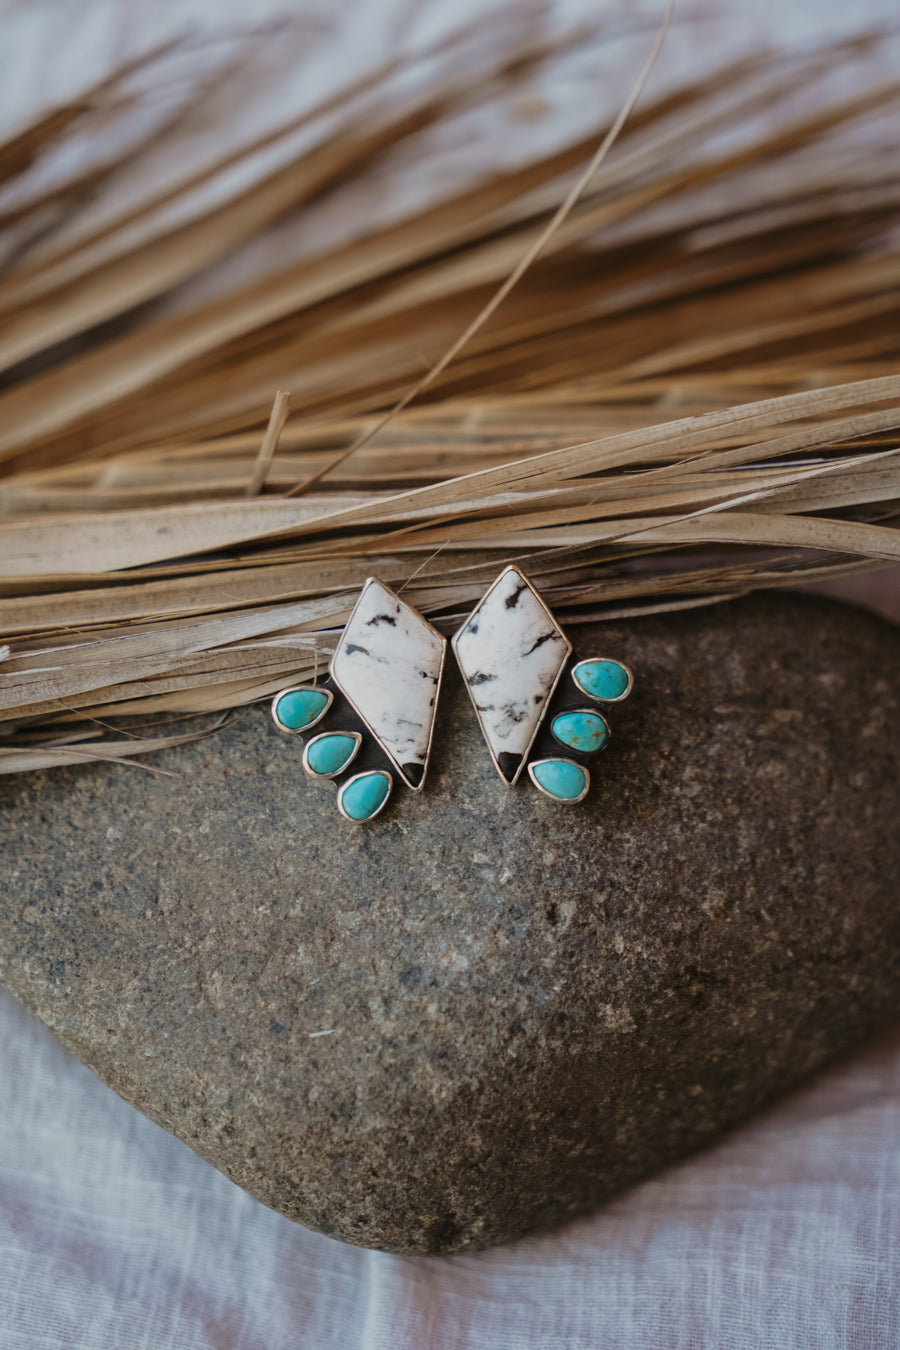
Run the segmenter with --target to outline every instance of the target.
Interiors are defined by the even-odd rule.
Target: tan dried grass
[[[510,172],[498,173],[354,240],[269,270],[212,298],[155,308],[230,250],[378,164],[463,108],[520,93],[578,38],[522,44],[509,15],[510,35],[473,74],[464,34],[445,44],[451,72],[397,103],[388,86],[401,60],[335,95],[300,121],[323,132],[291,152],[299,120],[237,150],[82,235],[46,228],[48,193],[27,194],[27,173],[97,105],[126,106],[133,64],[71,106],[52,110],[0,146],[0,186],[19,190],[14,211],[0,195],[0,231],[16,232],[0,277],[0,575],[0,772],[93,758],[125,760],[200,732],[107,729],[109,716],[220,714],[320,670],[365,576],[378,574],[449,629],[508,560],[524,565],[561,617],[613,617],[701,604],[900,560],[900,324],[898,82],[834,101],[828,76],[848,62],[864,63],[888,37],[873,33],[811,52],[760,52],[654,101],[648,94],[625,124],[614,152],[551,233],[545,225],[607,128]],[[278,167],[205,207],[199,189],[275,144],[285,151]],[[58,191],[54,201],[77,201],[115,171],[104,161]],[[471,322],[511,276],[517,282],[483,326]],[[165,223],[173,201],[184,218],[176,229]]]

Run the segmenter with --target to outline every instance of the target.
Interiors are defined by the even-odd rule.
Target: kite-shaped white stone
[[[451,642],[475,709],[484,736],[500,776],[511,786],[516,782],[544,717],[551,697],[573,648],[535,590],[518,569],[510,566],[500,575]]]
[[[447,640],[387,586],[372,577],[365,584],[331,661],[331,676],[410,788],[418,791],[424,783],[432,739],[434,721]]]

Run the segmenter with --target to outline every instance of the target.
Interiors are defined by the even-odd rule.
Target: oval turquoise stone
[[[591,697],[601,701],[615,701],[623,697],[628,690],[630,679],[628,670],[619,662],[605,659],[581,661],[572,671],[572,677],[576,686]]]
[[[552,731],[557,740],[571,749],[587,754],[595,753],[603,747],[609,735],[609,730],[604,718],[598,713],[587,711],[574,711],[560,714],[552,721]]]
[[[535,780],[547,794],[561,801],[572,801],[580,797],[585,790],[589,781],[587,771],[581,766],[570,761],[560,759],[544,761],[532,766],[531,771]]]
[[[290,691],[284,694],[276,703],[275,710],[279,719],[285,727],[299,732],[315,723],[328,707],[329,697],[326,691],[313,687]]]
[[[343,811],[353,820],[364,821],[374,816],[384,804],[391,790],[392,780],[387,773],[380,771],[372,771],[355,778],[345,785],[340,794],[340,801]]]
[[[323,734],[308,744],[306,755],[307,763],[311,772],[320,775],[336,775],[351,762],[357,751],[358,741],[351,735],[336,732]]]

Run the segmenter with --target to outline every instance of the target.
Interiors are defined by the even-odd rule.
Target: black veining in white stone
[[[387,586],[372,577],[366,583],[341,638],[331,664],[331,676],[390,759],[405,783],[415,791],[422,787],[426,772],[447,640]]]
[[[573,648],[535,590],[518,569],[510,566],[502,573],[453,639],[453,647],[485,738],[501,777],[511,786],[516,782],[548,707],[549,700]]]

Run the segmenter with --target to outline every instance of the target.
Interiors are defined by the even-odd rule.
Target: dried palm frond
[[[217,714],[321,670],[362,580],[376,572],[437,623],[452,628],[506,561],[522,563],[561,616],[619,617],[697,604],[900,561],[900,149],[896,140],[900,82],[865,78],[893,38],[875,33],[805,51],[760,51],[640,101],[607,161],[509,295],[434,382],[384,425],[384,416],[456,342],[536,240],[613,119],[467,179],[453,137],[487,115],[535,117],[556,69],[587,43],[643,41],[649,34],[575,31],[548,37],[534,17],[513,6],[477,35],[461,33],[373,71],[221,155],[189,140],[192,111],[202,125],[235,53],[162,48],[0,144],[0,629],[0,772],[136,754],[196,734],[183,728],[145,740],[135,726],[99,738],[109,716]],[[454,171],[434,175],[444,153]]]

